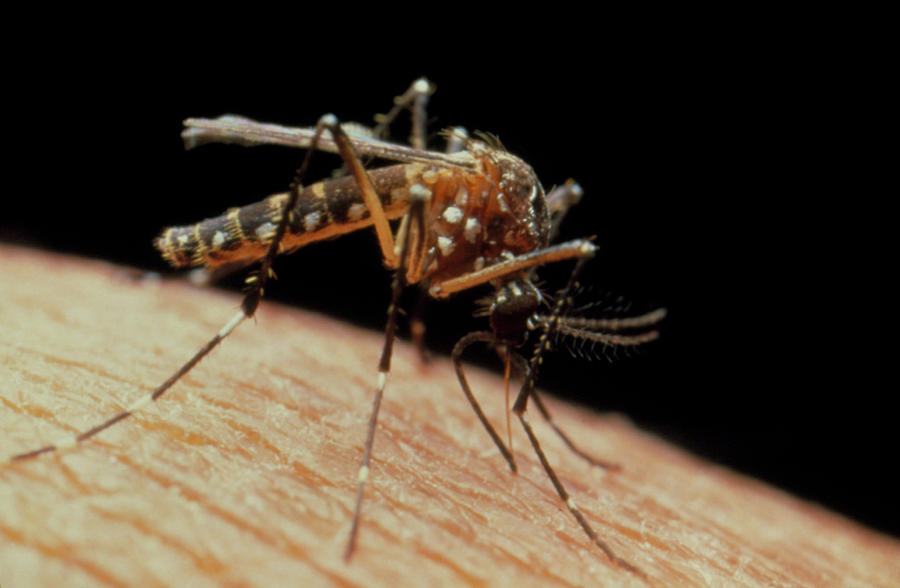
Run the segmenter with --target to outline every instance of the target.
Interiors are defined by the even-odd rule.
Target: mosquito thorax
[[[497,289],[490,307],[490,325],[498,340],[515,347],[521,346],[527,338],[529,320],[539,307],[541,300],[541,295],[538,289],[527,279],[522,279],[509,282]]]

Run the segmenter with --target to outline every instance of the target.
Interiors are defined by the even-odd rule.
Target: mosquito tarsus
[[[377,371],[374,397],[358,476],[354,515],[345,554],[348,560],[355,551],[378,414],[391,364],[401,293],[405,285],[419,284],[430,297],[441,298],[488,283],[495,289],[483,312],[489,317],[490,330],[471,333],[455,344],[451,356],[461,386],[474,411],[513,472],[517,470],[507,421],[507,443],[486,418],[466,379],[462,363],[463,352],[474,343],[485,343],[497,349],[506,364],[507,391],[512,363],[524,378],[512,408],[558,495],[591,540],[617,565],[642,575],[636,567],[617,556],[595,532],[553,470],[526,415],[529,398],[567,446],[594,466],[616,467],[583,453],[556,424],[534,387],[539,366],[554,337],[561,335],[611,346],[634,346],[657,338],[653,326],[665,316],[662,309],[641,316],[596,319],[568,316],[581,268],[597,249],[590,239],[576,239],[551,246],[562,219],[582,193],[572,180],[546,194],[530,166],[506,151],[490,135],[472,139],[460,128],[446,132],[446,151],[426,150],[425,105],[435,86],[421,78],[395,100],[393,108],[370,129],[340,124],[334,115],[323,115],[314,128],[288,128],[229,115],[213,119],[186,119],[183,137],[188,148],[208,143],[275,144],[307,149],[288,191],[189,226],[166,228],[155,245],[174,267],[202,266],[208,270],[259,263],[247,279],[240,311],[166,381],[115,416],[86,431],[11,458],[18,461],[77,445],[156,401],[246,319],[254,315],[271,277],[274,257],[319,240],[373,226],[385,265],[394,271],[384,344]],[[576,260],[568,282],[552,300],[534,285],[538,266],[565,260]],[[304,186],[312,155],[316,150],[339,153],[346,171],[345,176]],[[389,124],[406,109],[412,112],[411,147],[384,141]],[[515,352],[524,346],[533,330],[538,340],[527,362]],[[378,158],[400,163],[366,170],[363,162]],[[414,323],[413,332],[421,346],[421,328]],[[389,221],[400,220],[394,229]]]

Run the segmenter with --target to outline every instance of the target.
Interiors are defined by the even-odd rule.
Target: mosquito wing
[[[275,124],[257,122],[247,118],[235,115],[224,115],[215,119],[189,118],[184,121],[185,129],[181,134],[187,149],[210,143],[230,143],[248,146],[272,144],[298,148],[309,148],[316,127],[287,127]],[[467,151],[450,154],[434,151],[427,151],[392,143],[353,133],[353,129],[347,128],[349,138],[358,155],[366,157],[373,157],[402,162],[411,162],[434,163],[453,166],[474,167],[474,161]],[[339,149],[332,138],[322,136],[317,145],[318,150],[337,153]]]

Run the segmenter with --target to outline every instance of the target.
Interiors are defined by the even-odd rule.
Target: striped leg
[[[553,429],[570,450],[593,466],[597,467],[601,467],[608,470],[618,470],[622,468],[617,464],[596,458],[588,454],[575,445],[574,443],[555,421],[538,393],[536,389],[532,389],[530,397],[534,402],[543,417]],[[524,379],[528,371],[528,367],[527,360],[519,354],[512,354],[511,357],[516,375]],[[500,354],[501,358],[505,354]]]
[[[643,573],[633,565],[617,556],[605,542],[601,540],[575,503],[548,461],[532,428],[525,413],[528,398],[534,395],[534,385],[537,372],[544,352],[550,348],[550,338],[557,327],[565,307],[571,304],[570,294],[577,286],[576,278],[588,256],[582,256],[578,260],[566,286],[559,294],[551,314],[542,324],[543,328],[534,352],[529,362],[529,368],[524,382],[512,410],[518,417],[541,464],[561,499],[590,539],[595,544],[617,565],[644,578]]]
[[[385,331],[385,342],[379,363],[374,400],[368,425],[363,455],[357,477],[357,492],[352,524],[345,553],[345,559],[349,561],[355,549],[361,517],[361,509],[365,486],[370,470],[370,462],[378,416],[385,386],[390,373],[392,352],[399,310],[398,303],[404,284],[406,270],[405,266],[411,246],[411,231],[405,231],[400,243],[399,262],[393,278],[391,301],[387,311],[388,316]],[[416,222],[420,227],[424,226],[424,207],[430,195],[424,187],[418,184],[410,186],[410,210],[407,217],[409,223]]]
[[[217,334],[211,339],[171,376],[153,391],[140,398],[123,411],[100,424],[79,434],[70,435],[44,447],[12,456],[9,461],[18,461],[36,457],[42,454],[73,447],[77,444],[87,440],[137,412],[157,400],[206,356],[242,322],[254,314],[263,295],[265,285],[272,275],[271,270],[272,261],[278,252],[281,239],[285,234],[291,213],[299,197],[302,180],[308,169],[312,154],[324,128],[330,124],[334,118],[326,115],[320,121],[312,141],[312,146],[308,151],[290,186],[290,196],[285,200],[275,232],[266,254],[263,258],[259,269],[247,279],[248,290],[241,304],[241,310],[219,330]]]

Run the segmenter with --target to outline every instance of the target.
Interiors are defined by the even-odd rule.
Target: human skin
[[[706,463],[640,431],[620,417],[601,416],[544,397],[559,424],[585,452],[622,464],[622,470],[604,473],[570,452],[534,410],[529,413],[549,460],[598,535],[640,575],[616,565],[592,544],[558,497],[515,420],[513,442],[519,473],[513,475],[465,400],[448,359],[436,358],[424,367],[409,344],[398,341],[378,425],[357,550],[350,563],[343,559],[383,335],[300,310],[262,303],[255,320],[246,322],[155,404],[73,449],[0,465],[0,586],[234,586],[255,585],[354,586],[443,585],[466,586],[890,586],[900,575],[900,543],[751,479]],[[161,383],[233,316],[240,298],[173,280],[146,279],[104,264],[0,245],[0,460],[89,428],[121,410]],[[505,433],[501,378],[469,367],[468,378],[489,419]]]

